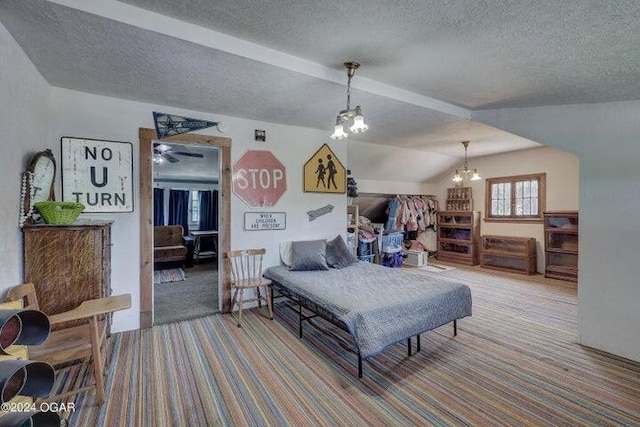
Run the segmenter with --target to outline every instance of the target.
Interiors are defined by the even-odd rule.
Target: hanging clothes
[[[413,199],[415,211],[417,216],[416,218],[417,220],[418,231],[424,231],[426,227],[425,214],[425,207],[426,203],[421,196],[418,196]]]
[[[392,199],[388,202],[388,206],[387,211],[388,217],[387,221],[385,225],[385,230],[397,230],[397,217],[401,202],[397,197]]]
[[[418,230],[417,214],[414,201],[412,197],[406,197],[404,202],[406,215],[405,216],[405,232],[417,232]]]
[[[426,225],[428,229],[430,228],[436,231],[437,225],[437,217],[438,207],[437,200],[431,199],[427,200],[428,221]]]
[[[437,249],[437,233],[432,229],[428,229],[421,233],[417,236],[416,240],[422,244],[426,250],[435,252]]]
[[[422,232],[416,237],[416,241],[420,243],[428,251],[432,251],[434,252],[438,250],[436,228],[437,230],[437,220],[438,204],[437,200],[430,197],[422,197],[421,200],[423,207],[424,228]]]
[[[396,226],[395,230],[404,231],[408,217],[408,213],[406,207],[405,198],[403,195],[400,199],[400,205],[397,213],[396,220]]]
[[[435,235],[437,220],[437,200],[428,196],[415,195],[411,196],[403,195],[397,195],[388,201],[387,211],[388,216],[385,226],[385,230],[390,231],[403,231],[405,240],[420,240],[428,250],[436,250],[437,245]],[[430,232],[421,239],[418,237],[425,232]]]

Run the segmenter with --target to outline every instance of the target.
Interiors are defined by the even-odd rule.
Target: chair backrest
[[[6,301],[23,301],[23,307],[26,309],[39,310],[36,294],[35,288],[33,283],[28,283],[15,286],[9,290],[7,294]]]
[[[184,244],[183,234],[184,232],[182,225],[170,225],[166,226],[154,226],[154,247],[178,246]]]
[[[231,251],[225,253],[225,257],[229,259],[231,266],[231,275],[232,282],[236,284],[249,282],[254,280],[259,281],[262,277],[263,257],[266,252],[265,248],[259,249],[250,249]]]

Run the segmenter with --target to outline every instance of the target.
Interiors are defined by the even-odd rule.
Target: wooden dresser
[[[49,315],[68,311],[78,306],[82,301],[111,295],[110,271],[111,267],[111,221],[79,221],[71,225],[33,225],[24,227],[24,276],[26,282],[32,282],[35,286],[40,310]]]

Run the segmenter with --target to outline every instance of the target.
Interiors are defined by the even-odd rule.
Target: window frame
[[[491,178],[485,179],[485,209],[484,222],[512,222],[543,223],[543,214],[546,208],[546,173],[536,173],[534,174],[517,175]],[[517,216],[513,214],[509,216],[492,216],[491,212],[492,198],[491,187],[493,184],[506,183],[510,183],[512,188],[511,195],[511,212],[515,212],[515,183],[521,181],[531,181],[538,180],[538,215],[534,216]]]
[[[190,192],[189,209],[190,225],[199,224],[199,204],[200,204],[199,197],[199,190],[189,190]],[[194,201],[197,206],[197,209],[194,209]],[[197,215],[198,217],[197,219],[193,219],[194,215]],[[195,198],[193,197],[194,193],[196,196]]]

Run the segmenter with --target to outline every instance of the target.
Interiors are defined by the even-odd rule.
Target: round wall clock
[[[56,169],[56,162],[50,149],[35,153],[31,159],[28,169],[33,175],[33,180],[31,193],[32,195],[31,203],[35,203],[43,201],[53,200],[55,199],[53,183],[54,184]]]

